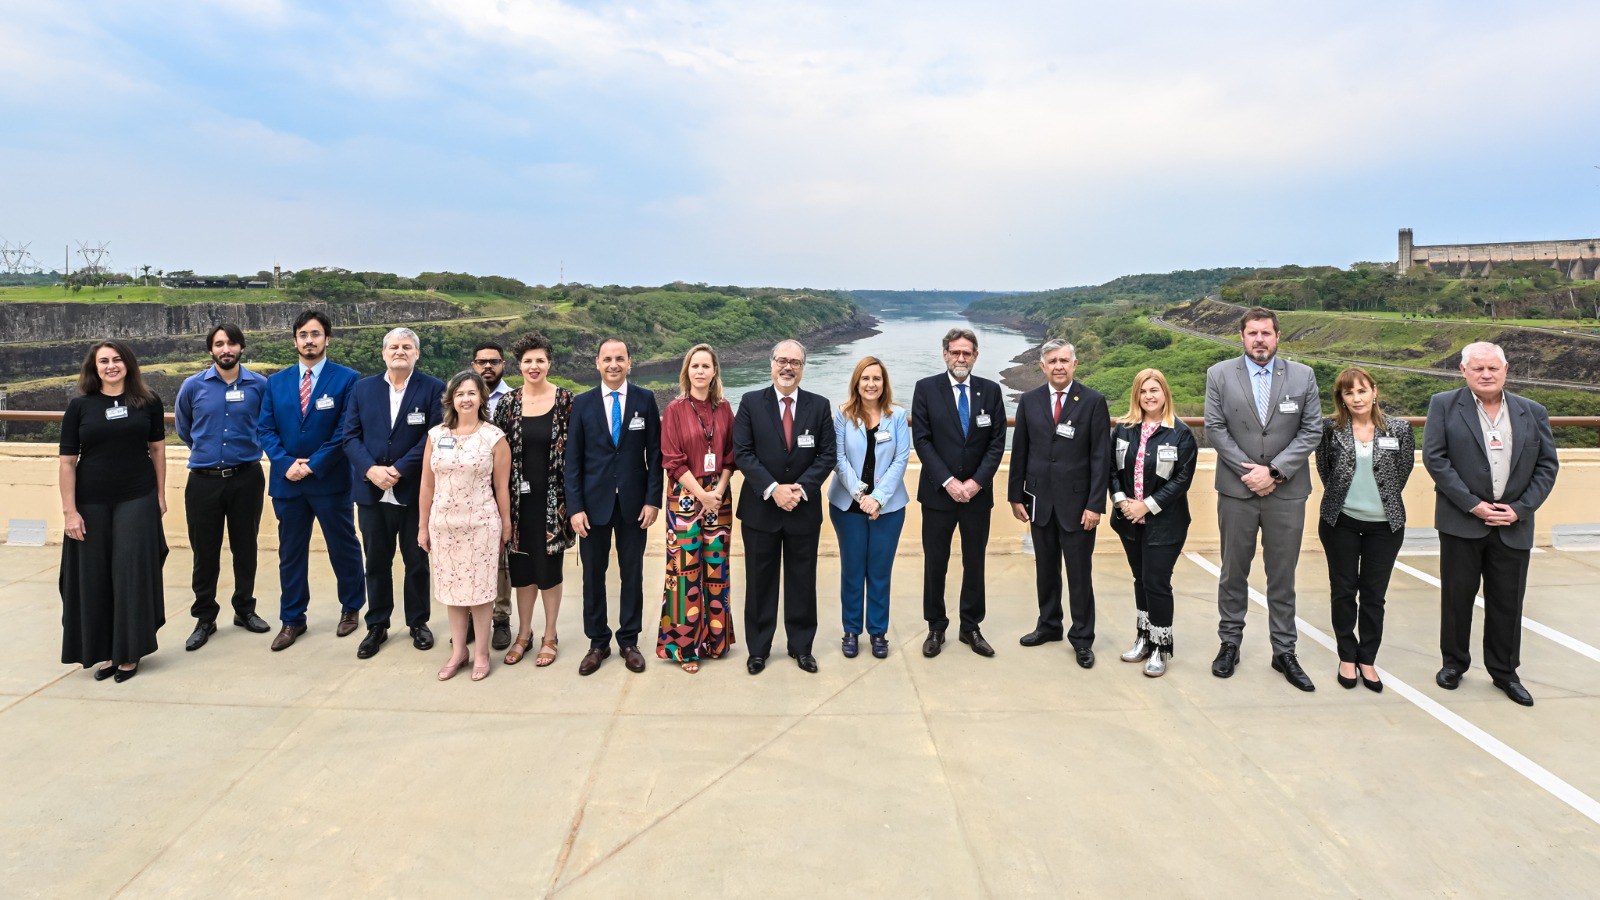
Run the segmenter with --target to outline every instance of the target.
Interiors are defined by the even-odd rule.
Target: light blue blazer
[[[910,502],[904,479],[912,447],[908,412],[903,408],[894,405],[888,418],[880,426],[880,430],[887,424],[890,439],[876,444],[874,488],[869,496],[879,502],[883,513],[891,513],[902,509]],[[867,437],[865,429],[836,410],[834,416],[836,451],[835,476],[828,485],[829,503],[840,509],[848,509],[852,502],[851,492],[861,480],[859,470],[865,459]]]

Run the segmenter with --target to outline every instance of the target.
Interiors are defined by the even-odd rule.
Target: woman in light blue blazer
[[[907,410],[893,404],[892,392],[885,365],[869,355],[858,362],[851,377],[848,400],[835,412],[836,474],[828,485],[829,511],[839,541],[841,560],[842,653],[847,657],[857,657],[863,625],[863,596],[865,592],[865,623],[874,658],[886,658],[891,572],[909,498],[903,481],[911,452],[911,435]]]

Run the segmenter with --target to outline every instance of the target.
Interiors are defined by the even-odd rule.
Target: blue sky
[[[1512,3],[1051,2],[959,3],[538,2],[434,0],[345,4],[258,0],[75,1],[6,3],[0,18],[1,234],[58,267],[65,243],[109,240],[115,265],[236,272],[324,265],[414,273],[442,269],[511,275],[528,281],[651,284],[676,281],[841,288],[1042,289],[1175,268],[1392,259],[1397,227],[1414,227],[1420,244],[1600,235],[1600,124],[1589,96],[1600,72],[1600,6],[1580,2]]]

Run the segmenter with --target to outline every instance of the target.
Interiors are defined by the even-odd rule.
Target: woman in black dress
[[[556,659],[558,639],[556,625],[562,593],[564,551],[576,542],[566,510],[564,470],[565,452],[573,393],[548,381],[553,349],[548,339],[537,333],[524,334],[513,346],[511,356],[517,361],[525,382],[519,391],[502,399],[497,407],[493,423],[505,433],[511,455],[510,471],[512,539],[507,558],[508,577],[517,594],[519,632],[503,662],[514,665],[526,655],[532,645],[532,614],[536,595],[542,595],[546,621],[535,666],[546,667]]]
[[[64,536],[59,585],[63,606],[63,662],[87,667],[104,662],[94,673],[96,681],[112,677],[119,683],[135,677],[140,659],[157,650],[157,630],[165,623],[162,566],[167,551],[161,520],[166,511],[163,402],[143,383],[134,353],[121,341],[109,340],[92,345],[82,365],[78,385],[81,394],[70,402],[61,425],[59,485],[64,515]]]

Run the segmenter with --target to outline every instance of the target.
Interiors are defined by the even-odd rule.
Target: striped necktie
[[[308,410],[312,389],[312,370],[306,368],[299,390],[300,410],[303,417]]]

